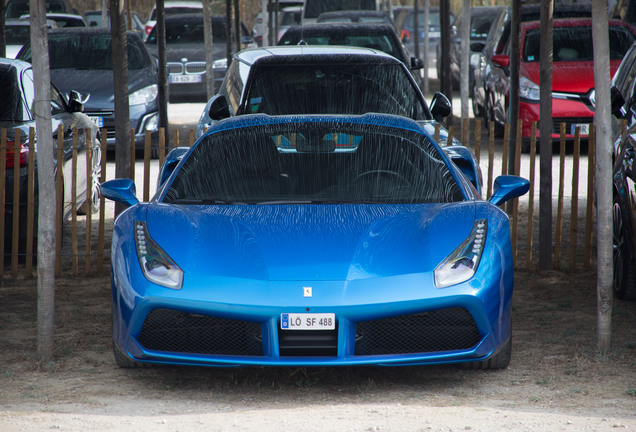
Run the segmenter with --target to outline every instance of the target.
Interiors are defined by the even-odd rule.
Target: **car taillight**
[[[15,156],[16,148],[14,141],[7,141],[6,159],[5,166],[8,169],[14,167],[14,162],[17,156]],[[29,149],[27,145],[21,143],[20,146],[19,163],[21,168],[27,166],[29,157]]]
[[[409,30],[405,29],[403,29],[401,30],[400,39],[405,40],[411,39],[410,38],[411,34]]]
[[[146,25],[145,28],[145,32],[148,36],[150,34],[154,26],[148,25]]]

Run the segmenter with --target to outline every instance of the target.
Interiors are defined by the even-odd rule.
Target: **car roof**
[[[14,67],[21,70],[27,69],[32,67],[33,66],[29,63],[22,60],[17,59],[3,58],[0,57],[0,65]]]
[[[275,46],[263,48],[255,48],[243,50],[235,54],[235,58],[249,65],[256,63],[315,63],[319,61],[329,61],[354,64],[367,63],[372,64],[385,63],[404,65],[401,61],[390,55],[375,49],[359,47],[339,46],[326,46],[294,45],[292,46]]]

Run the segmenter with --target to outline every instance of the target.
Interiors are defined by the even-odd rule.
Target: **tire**
[[[497,353],[484,360],[476,362],[465,363],[464,366],[470,369],[503,369],[507,368],[510,362],[512,349],[512,336],[508,338],[508,339]]]
[[[473,87],[473,94],[471,97],[472,105],[472,109],[475,117],[485,117],[485,115],[484,110],[482,106],[476,103],[474,95],[475,95],[475,91]]]
[[[116,364],[121,368],[127,369],[132,368],[139,368],[146,367],[146,364],[133,361],[124,351],[121,347],[120,348],[114,340],[113,340],[112,344],[114,357]]]
[[[497,122],[494,114],[494,110],[491,99],[488,94],[486,97],[486,109],[485,107],[487,122],[488,120],[488,128],[490,121],[494,122],[494,134],[496,138],[503,138],[504,132],[504,126]]]
[[[615,193],[613,207],[613,289],[615,297],[624,300],[636,300],[636,272],[632,264],[630,243],[629,242],[629,234],[625,225],[625,219],[623,215],[623,211],[618,198]]]

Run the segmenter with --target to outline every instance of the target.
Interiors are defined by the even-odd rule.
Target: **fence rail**
[[[561,138],[558,154],[553,154],[553,191],[551,195],[553,206],[557,209],[552,226],[554,267],[571,271],[581,267],[587,268],[593,265],[595,214],[593,207],[595,148],[594,128],[584,142],[579,138],[578,129],[573,144]],[[497,175],[509,173],[509,155],[515,154],[512,174],[520,175],[530,181],[530,192],[504,207],[510,218],[514,257],[517,268],[531,270],[538,264],[534,251],[537,244],[539,219],[535,210],[538,206],[539,192],[537,169],[537,139],[531,139],[528,153],[523,153],[520,132],[511,140],[509,124],[505,126],[503,139],[495,139],[494,124],[490,123],[487,132],[479,119],[462,119],[460,128],[461,142],[475,152],[484,176],[484,194],[487,199],[492,195],[493,182]],[[0,245],[0,272],[3,278],[33,277],[36,254],[33,239],[37,234],[34,191],[36,178],[32,163],[20,168],[19,155],[7,141],[7,131],[3,128],[0,132],[0,161],[5,161],[0,166],[0,211],[7,216],[7,208],[11,210],[11,224],[6,216],[0,219],[0,235],[5,239]],[[110,243],[115,206],[101,197],[99,211],[93,214],[88,205],[86,215],[79,215],[77,200],[77,181],[73,181],[71,218],[63,222],[61,215],[65,204],[62,199],[57,201],[56,252],[56,273],[79,276],[104,273],[108,271],[110,259]],[[148,201],[157,179],[151,173],[151,168],[160,166],[169,150],[165,129],[160,129],[158,145],[158,159],[151,159],[150,133],[146,135],[146,141],[142,159],[138,158],[131,139],[132,170],[141,201]],[[14,179],[27,169],[28,202],[20,206],[18,181],[13,184],[13,202],[5,202],[6,170],[13,170]],[[114,164],[107,163],[106,130],[101,130],[101,182],[114,177]],[[57,196],[61,196],[62,172],[57,170]],[[30,154],[34,154],[34,130],[30,129]],[[20,232],[26,233],[26,248],[20,248]],[[78,166],[76,145],[74,141],[73,168]],[[178,128],[170,142],[179,143]],[[91,152],[86,152],[88,170],[91,166]],[[450,126],[448,143],[456,131]],[[194,143],[194,130],[189,135],[189,144]],[[585,151],[581,152],[582,144],[587,144]],[[26,217],[21,217],[20,211],[26,211]],[[61,139],[57,151],[62,152]],[[12,230],[4,230],[10,224]],[[534,124],[532,137],[536,128]]]

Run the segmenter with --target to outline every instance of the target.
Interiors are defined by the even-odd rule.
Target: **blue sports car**
[[[157,192],[150,202],[138,202],[132,180],[116,179],[101,184],[102,195],[129,206],[115,220],[112,245],[113,345],[116,362],[122,367],[134,367],[146,363],[215,366],[290,366],[415,365],[447,363],[470,363],[481,368],[505,368],[511,357],[511,303],[513,291],[513,264],[508,216],[497,206],[528,191],[527,179],[503,175],[496,180],[494,196],[485,202],[471,182],[422,127],[408,118],[384,114],[275,116],[260,114],[234,117],[217,123],[187,151],[177,149],[165,162]]]

